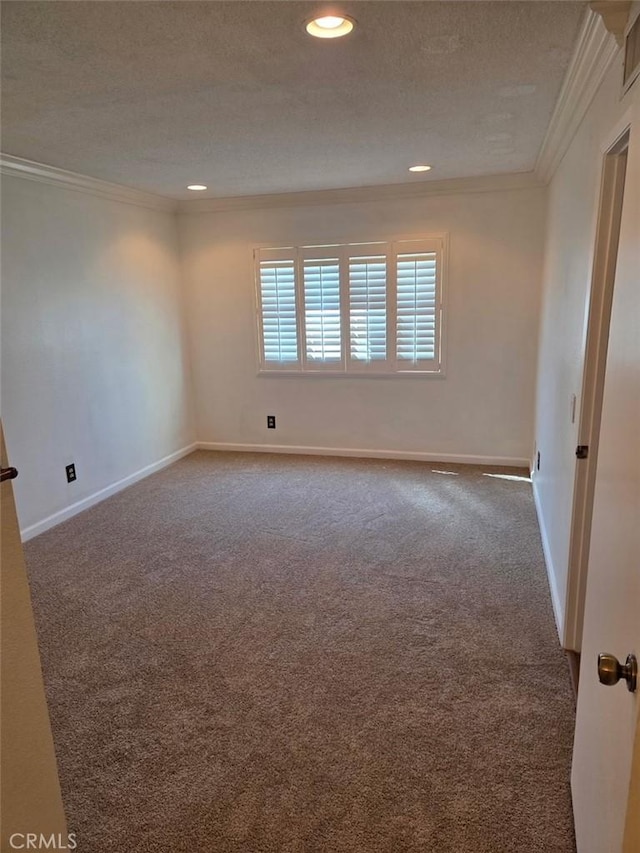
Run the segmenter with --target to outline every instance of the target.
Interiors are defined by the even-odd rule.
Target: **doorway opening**
[[[628,126],[604,155],[592,277],[585,336],[584,361],[579,422],[577,441],[567,588],[564,648],[579,655],[581,650],[586,587],[601,416],[614,284],[618,254],[630,132]]]

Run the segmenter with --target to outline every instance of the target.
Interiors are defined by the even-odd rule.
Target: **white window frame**
[[[270,376],[351,378],[358,377],[408,377],[445,378],[446,304],[448,261],[448,233],[439,233],[415,237],[411,236],[385,241],[280,247],[265,246],[254,248],[256,338],[258,358],[258,376]],[[405,366],[397,359],[396,348],[397,315],[396,284],[398,255],[421,251],[437,253],[435,350],[436,354],[431,366],[425,361],[413,366]],[[349,278],[349,258],[369,257],[386,253],[387,261],[386,325],[387,359],[364,362],[351,358],[351,340]],[[338,258],[340,271],[341,357],[339,362],[316,362],[307,358],[303,264],[305,260],[329,258]],[[295,272],[298,359],[296,363],[267,362],[264,357],[260,269],[260,262],[271,260],[293,260]]]

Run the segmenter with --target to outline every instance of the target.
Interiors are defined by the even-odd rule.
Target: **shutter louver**
[[[303,275],[305,312],[306,357],[309,362],[339,363],[342,357],[341,336],[341,322],[339,261],[336,257],[326,259],[305,259],[303,263]]]
[[[350,358],[360,362],[385,361],[387,356],[386,312],[387,268],[385,255],[366,257],[353,257],[349,259],[349,302]]]
[[[436,355],[437,283],[437,257],[435,252],[417,252],[409,254],[397,254],[397,298],[396,343],[397,357],[400,361],[416,364],[422,361],[435,359]]]
[[[293,260],[265,261],[260,263],[260,278],[264,359],[265,363],[296,364],[298,360],[295,279],[295,265]]]

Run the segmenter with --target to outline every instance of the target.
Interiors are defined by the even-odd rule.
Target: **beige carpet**
[[[78,833],[79,853],[135,852],[362,853],[572,853],[574,846],[568,781],[573,724],[573,701],[567,664],[557,642],[529,482],[522,471],[491,469],[516,479],[487,476],[483,469],[438,464],[198,452],[28,543],[26,550],[69,828]]]

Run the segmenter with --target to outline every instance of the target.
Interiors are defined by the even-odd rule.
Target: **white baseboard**
[[[120,480],[49,516],[44,519],[21,530],[21,539],[25,542],[113,495],[140,480],[164,468],[197,449],[198,445],[193,443],[143,468]]]
[[[526,458],[479,456],[441,453],[431,453],[416,451],[400,451],[384,449],[364,449],[257,444],[242,444],[219,442],[197,442],[198,449],[220,451],[252,452],[301,455],[313,455],[367,458],[374,458],[432,462],[529,468],[530,460]]]
[[[563,646],[564,630],[564,616],[557,585],[556,574],[553,566],[553,562],[540,501],[539,494],[534,477],[532,480],[533,494],[541,537],[544,557],[551,597],[555,621],[560,642]]]
[[[254,444],[242,444],[218,442],[195,442],[147,466],[28,527],[21,529],[21,539],[25,542],[165,467],[198,449],[220,451],[252,452],[350,457],[361,458],[373,458],[489,466],[528,467],[530,461],[524,458],[510,457],[500,457],[376,449],[364,449]],[[554,598],[554,611],[557,604],[557,592]],[[543,534],[543,546],[545,541]]]

